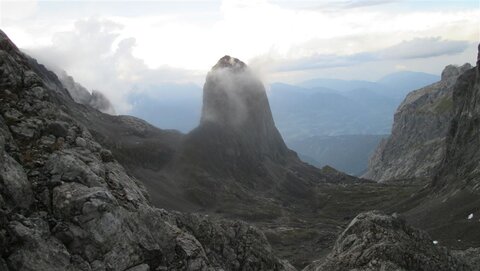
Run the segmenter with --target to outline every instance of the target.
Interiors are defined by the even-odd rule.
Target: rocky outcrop
[[[77,120],[82,112],[96,111],[73,101],[55,75],[22,54],[1,30],[0,33],[0,145],[0,270],[231,270],[293,270],[290,265],[272,255],[271,250],[262,233],[247,224],[225,221],[213,221],[204,217],[168,212],[151,206],[147,192],[141,183],[129,175],[108,150],[96,141],[89,130]],[[138,129],[142,129],[141,123],[125,119],[136,125]],[[97,111],[91,115],[102,114]]]
[[[438,245],[424,232],[407,226],[404,220],[394,215],[386,215],[375,211],[358,214],[338,238],[332,251],[323,262],[316,262],[304,269],[306,271],[319,271],[374,270],[383,270],[387,271],[402,270],[448,271],[453,270],[477,270],[450,252],[445,248]]]
[[[479,220],[478,220],[480,201],[479,167],[480,155],[477,147],[480,143],[479,125],[480,121],[480,83],[479,66],[467,70],[457,78],[452,94],[453,100],[452,105],[453,116],[446,137],[446,148],[444,158],[433,177],[433,182],[416,196],[412,197],[412,201],[421,200],[410,210],[404,214],[412,225],[423,228],[428,231],[430,235],[444,244],[459,249],[466,249],[472,247],[480,247],[480,234],[478,230]]]
[[[340,182],[340,179],[330,179],[319,170],[300,161],[296,153],[287,148],[275,125],[263,84],[243,62],[229,56],[222,57],[208,74],[204,88],[203,107],[200,125],[186,136],[174,165],[175,178],[183,181],[186,198],[205,208],[215,208],[227,211],[233,208],[239,211],[239,205],[244,204],[249,213],[253,211],[249,206],[255,201],[257,206],[268,205],[260,212],[267,213],[278,213],[279,206],[283,204],[291,205],[301,201],[309,203],[316,201],[313,186],[320,182]],[[344,175],[341,181],[358,181],[353,177]]]
[[[78,83],[69,75],[64,71],[57,71],[58,78],[62,84],[68,91],[71,96],[75,102],[90,106],[104,113],[114,115],[115,111],[113,106],[109,100],[100,92],[93,89],[91,93],[84,87]]]
[[[465,184],[477,191],[480,187],[477,180],[478,174],[478,163],[480,160],[480,155],[474,146],[480,145],[479,136],[479,129],[480,109],[478,104],[480,88],[480,67],[476,67],[468,70],[459,77],[455,85],[453,95],[454,117],[448,131],[446,154],[441,169],[436,176],[436,180],[435,184],[437,188],[462,186]]]
[[[447,66],[442,73],[441,81],[410,93],[398,108],[394,118],[391,136],[381,142],[370,159],[368,170],[362,177],[380,182],[397,179],[433,177],[444,157],[446,145],[445,141],[454,112],[452,97],[454,86],[458,76],[472,67],[469,63],[459,67],[451,65]]]
[[[272,160],[281,162],[289,152],[280,134],[275,126],[265,89],[262,83],[248,68],[244,63],[237,59],[229,56],[223,56],[208,74],[204,88],[202,115],[198,130],[209,130],[213,133],[217,132],[229,133],[234,137],[229,145],[225,146],[229,153],[238,160],[248,157],[257,160],[258,157],[265,156]]]

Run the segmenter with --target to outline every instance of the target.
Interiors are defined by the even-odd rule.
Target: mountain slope
[[[345,175],[334,178],[329,178],[319,170],[300,161],[296,154],[288,149],[275,126],[264,87],[244,63],[236,59],[225,55],[212,69],[208,75],[204,88],[202,116],[198,127],[186,135],[178,156],[173,165],[173,177],[183,182],[188,198],[207,208],[228,209],[242,210],[238,206],[248,203],[259,202],[257,206],[268,205],[292,204],[296,202],[310,202],[316,200],[312,188],[316,183],[325,182],[357,181],[355,178]],[[244,209],[246,211],[256,213],[251,209]]]
[[[93,108],[75,103],[55,75],[19,51],[4,33],[0,31],[0,159],[0,270],[223,270],[293,270],[290,265],[273,256],[263,234],[251,226],[239,222],[213,221],[204,217],[170,212],[152,207],[145,189],[141,183],[127,174],[122,166],[114,160],[110,152],[97,142],[86,127],[76,120],[80,112],[106,116]]]
[[[480,198],[478,176],[478,168],[480,157],[476,147],[480,144],[478,134],[479,106],[480,80],[478,61],[477,67],[468,70],[459,76],[453,90],[453,109],[454,115],[447,135],[445,156],[430,188],[426,193],[436,196],[427,197],[415,207],[407,213],[410,221],[416,225],[420,225],[428,230],[433,235],[447,245],[463,249],[471,246],[476,247],[480,246],[480,236],[477,230],[479,223],[478,219],[479,213]]]
[[[450,122],[453,116],[452,94],[457,77],[471,67],[469,63],[459,67],[448,65],[442,73],[442,80],[436,83],[410,93],[398,108],[394,120],[391,137],[381,142],[370,160],[368,171],[363,177],[382,182],[387,180],[420,177],[431,177],[436,171],[444,156],[445,146],[445,140]]]

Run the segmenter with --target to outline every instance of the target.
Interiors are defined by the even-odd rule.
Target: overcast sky
[[[118,112],[128,112],[129,108],[125,95],[132,91],[141,91],[142,86],[176,82],[191,82],[202,84],[206,74],[219,58],[226,54],[240,58],[260,73],[266,82],[282,81],[292,83],[318,77],[376,80],[388,73],[404,70],[418,71],[439,74],[445,65],[475,62],[477,44],[480,40],[480,0],[460,1],[373,0],[301,1],[252,1],[248,0],[200,1],[10,1],[0,0],[0,27],[19,47],[48,65],[64,69],[87,88],[101,89],[114,103]]]

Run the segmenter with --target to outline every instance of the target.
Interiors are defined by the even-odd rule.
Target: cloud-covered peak
[[[230,56],[229,55],[225,55],[225,56],[219,59],[217,63],[213,66],[212,70],[223,69],[227,68],[232,70],[239,71],[243,70],[247,67],[245,63],[238,59]]]

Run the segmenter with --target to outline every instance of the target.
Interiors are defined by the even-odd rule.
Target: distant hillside
[[[327,78],[321,78],[311,79],[303,82],[297,85],[306,88],[316,88],[320,87],[334,89],[340,91],[348,91],[358,89],[366,89],[374,91],[378,91],[389,96],[400,96],[397,94],[405,95],[410,91],[435,82],[441,78],[437,75],[420,72],[404,71],[389,74],[376,81],[354,80],[331,79]]]
[[[370,90],[354,90],[341,92],[324,88],[307,89],[293,86],[273,84],[269,93],[269,99],[275,121],[282,135],[287,141],[298,140],[314,136],[332,136],[350,134],[389,134],[394,112],[399,103],[393,99]]]
[[[356,89],[368,89],[372,90],[381,91],[384,89],[384,85],[382,85],[376,82],[367,81],[359,80],[344,80],[338,79],[320,78],[316,78],[303,82],[297,85],[306,88],[316,88],[321,87],[334,89],[340,91],[348,91]]]
[[[133,93],[129,96],[129,100],[133,107],[129,114],[146,120],[160,128],[171,129],[175,129],[184,132],[188,132],[196,126],[200,118],[201,105],[202,101],[201,90],[197,85],[191,84],[165,84],[167,85],[152,86],[141,92],[137,92]]]
[[[425,73],[404,71],[388,75],[376,82],[353,80],[327,79],[313,79],[302,83],[297,86],[278,83],[271,85],[269,94],[270,102],[276,123],[281,133],[287,141],[298,140],[314,136],[332,136],[350,134],[389,134],[393,121],[393,115],[397,107],[401,102],[406,94],[412,90],[432,83],[439,80],[438,76]]]
[[[328,165],[352,175],[361,175],[367,168],[368,160],[378,144],[382,139],[387,137],[387,135],[343,135],[339,136],[316,136],[294,141],[287,142],[288,146],[299,153],[300,158],[306,162],[311,163],[315,166],[320,167]]]
[[[402,71],[402,72],[393,73],[385,76],[376,82],[386,86],[390,87],[384,90],[391,92],[387,94],[387,95],[393,98],[403,99],[410,91],[417,89],[421,87],[429,85],[440,80],[440,76],[421,72]]]

